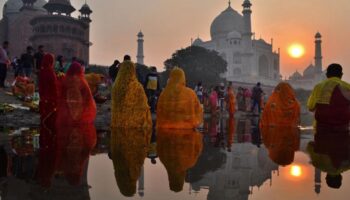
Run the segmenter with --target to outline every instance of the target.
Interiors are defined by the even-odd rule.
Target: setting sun
[[[302,171],[300,166],[295,165],[291,167],[290,174],[295,177],[300,177],[302,175]]]
[[[288,51],[289,55],[294,58],[298,58],[302,57],[305,53],[305,48],[300,44],[293,44],[289,46]]]

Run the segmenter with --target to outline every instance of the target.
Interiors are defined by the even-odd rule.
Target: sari
[[[229,86],[227,89],[227,96],[226,100],[227,102],[227,106],[228,112],[230,116],[233,116],[235,111],[235,106],[236,102],[235,101],[235,97],[234,92],[232,86]]]
[[[214,90],[213,90],[210,95],[209,99],[211,114],[216,115],[217,111],[218,103],[218,95],[216,91]]]
[[[30,79],[26,77],[23,77],[20,76],[16,77],[16,81],[13,87],[12,86],[12,91],[14,96],[28,97],[32,97],[34,95],[35,91],[35,86],[34,82]]]
[[[194,130],[166,129],[157,129],[158,134],[157,137],[157,149],[158,155],[160,160],[167,170],[170,190],[175,192],[179,192],[183,190],[183,186],[185,181],[186,171],[191,168],[195,165],[201,153],[203,145],[202,140],[202,135],[198,132]]]
[[[171,71],[169,80],[167,85],[163,91],[160,95],[157,106],[157,127],[160,128],[186,129],[190,129],[198,127],[202,123],[203,119],[203,110],[197,97],[197,96],[193,90],[185,86],[185,74],[183,70],[179,68],[176,68]]]
[[[39,87],[40,103],[39,101],[40,114],[41,122],[43,123],[45,122],[51,126],[53,126],[55,122],[56,119],[57,103],[58,92],[57,87],[58,87],[57,78],[53,67],[54,63],[54,56],[51,54],[45,54],[42,61],[40,68],[39,79]]]
[[[96,105],[90,90],[87,82],[84,77],[83,70],[82,66],[78,62],[74,62],[69,69],[66,75],[61,84],[60,94],[58,98],[58,102],[57,119],[56,121],[57,125],[68,124],[89,124],[94,122],[96,115]]]
[[[282,82],[277,85],[272,94],[269,98],[266,104],[261,118],[260,125],[263,126],[281,126],[298,127],[300,120],[300,105],[291,86],[288,83]]]
[[[137,79],[136,74],[135,64],[130,61],[126,61],[120,64],[119,71],[115,82],[112,89],[112,105],[111,112],[112,110],[111,123],[111,127],[137,128],[142,128],[140,127],[148,128],[152,127],[152,120],[149,106],[148,105],[148,100],[144,91],[143,86],[139,83]]]

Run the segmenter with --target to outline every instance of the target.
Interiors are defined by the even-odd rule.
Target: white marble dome
[[[220,14],[220,15],[215,18],[211,26],[211,36],[213,40],[221,38],[226,38],[228,34],[234,31],[241,33],[243,32],[244,28],[243,16],[241,15],[230,6],[225,10]]]
[[[3,11],[3,15],[14,13],[18,13],[22,7],[23,5],[23,4],[22,0],[9,0],[4,4]],[[44,11],[46,10],[42,7],[48,2],[44,0],[37,0],[34,5],[35,8],[40,10]]]

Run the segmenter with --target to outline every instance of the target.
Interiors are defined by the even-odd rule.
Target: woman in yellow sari
[[[139,128],[152,127],[152,120],[147,98],[142,85],[138,81],[136,77],[136,73],[135,64],[130,61],[126,61],[121,64],[117,77],[112,90],[112,113],[111,126],[116,127]]]
[[[295,95],[293,88],[289,84],[285,82],[280,82],[276,87],[272,94],[269,98],[264,108],[261,119],[260,124],[262,126],[284,126],[295,127],[299,125],[300,119],[300,105]]]
[[[203,120],[203,110],[197,97],[194,91],[186,86],[185,74],[183,70],[179,68],[176,68],[171,71],[170,77],[168,83],[166,87],[160,96],[157,107],[157,127],[160,128],[185,129],[191,129],[195,128],[201,124]]]

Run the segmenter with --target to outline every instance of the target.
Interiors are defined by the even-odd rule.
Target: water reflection
[[[314,142],[309,142],[307,149],[310,156],[312,164],[321,171],[326,173],[326,182],[329,187],[334,188],[340,188],[342,184],[342,174],[350,169],[350,140],[349,131],[347,127],[340,128],[334,127],[317,127],[316,133]]]
[[[175,192],[179,192],[183,190],[183,186],[185,181],[186,171],[195,165],[200,154],[202,150],[202,135],[198,132],[194,130],[189,129],[189,130],[165,129],[159,129],[157,137],[157,150],[160,160],[163,164],[167,170],[170,190]]]
[[[270,159],[279,165],[284,166],[292,164],[294,160],[295,151],[299,150],[300,143],[300,139],[299,137],[300,133],[299,129],[295,128],[283,127],[263,127],[261,130],[264,141],[265,146],[268,150]]]
[[[111,157],[113,161],[114,171],[115,178],[120,191],[124,196],[128,197],[132,197],[136,192],[136,187],[137,181],[141,174],[141,170],[149,148],[151,132],[151,129],[133,129],[117,128],[113,128],[111,134]]]
[[[332,192],[329,187],[343,189],[335,191],[340,195],[349,194],[346,190],[349,180],[350,159],[349,134],[348,130],[320,127],[315,136],[304,132],[300,135],[299,129],[277,127],[259,129],[259,118],[239,114],[235,118],[216,118],[206,119],[200,133],[193,130],[166,130],[116,129],[110,130],[106,129],[97,131],[93,126],[60,127],[56,129],[47,129],[47,127],[24,129],[0,135],[0,195],[2,199],[90,199],[90,192],[93,199],[163,199],[227,199],[274,198],[275,194],[283,195],[287,193],[294,197],[293,192],[303,194],[304,199],[315,199],[314,190],[319,196],[320,200],[327,199]],[[93,178],[102,177],[102,183]],[[111,192],[109,196],[104,196],[103,192]],[[86,177],[89,170],[89,185]],[[110,183],[104,176],[111,177]],[[320,187],[327,182],[328,187]],[[107,158],[108,152],[112,161]],[[102,193],[100,187],[104,188]]]

